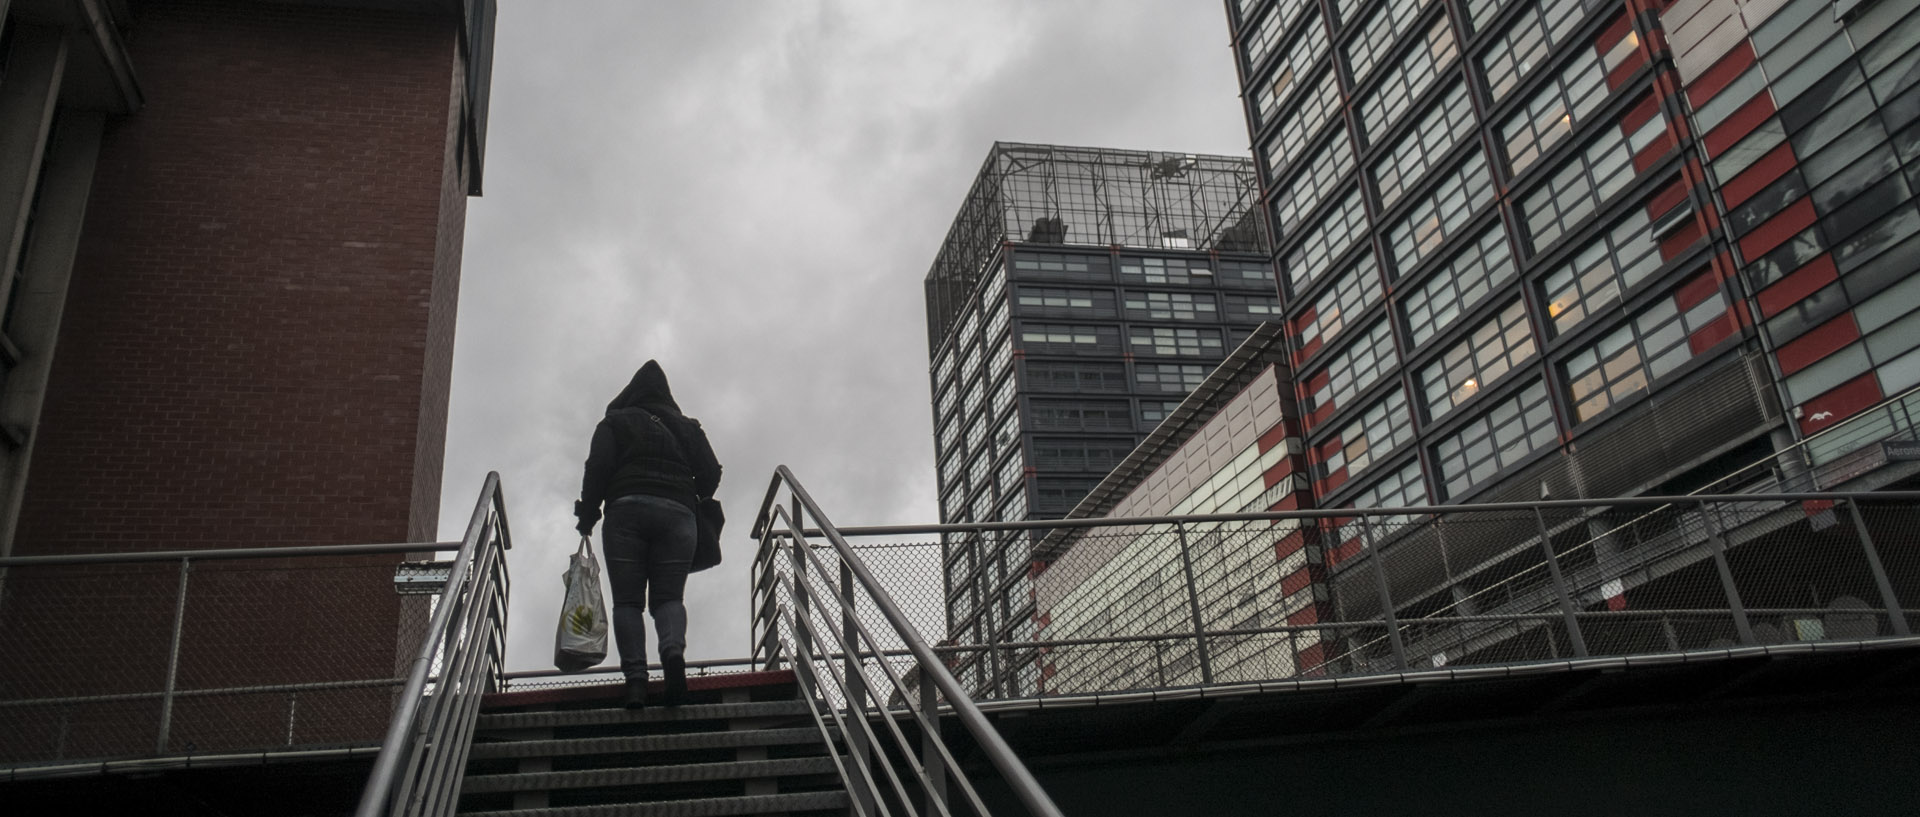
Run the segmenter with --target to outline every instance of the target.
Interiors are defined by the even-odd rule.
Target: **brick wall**
[[[430,540],[436,526],[466,186],[457,146],[461,88],[456,26],[451,19],[276,3],[169,2],[140,4],[129,39],[130,56],[148,103],[142,111],[108,123],[15,542],[15,555]],[[389,677],[420,614],[385,588],[394,557],[355,560],[370,569],[306,572],[291,563],[273,582],[324,574],[376,585],[333,593],[236,592],[226,602],[190,593],[192,604],[221,604],[217,616],[189,610],[187,619],[228,635],[236,622],[265,641],[313,645],[286,656],[211,637],[183,642],[181,683],[197,687]],[[6,604],[10,630],[25,638],[36,618],[89,621],[87,642],[59,644],[92,672],[0,671],[0,684],[17,694],[119,691],[164,658],[165,640],[138,635],[172,618],[171,574],[164,592],[122,594],[148,601],[99,604],[14,581]],[[377,738],[386,698],[377,694],[362,726]],[[193,740],[194,720],[176,711],[177,746]],[[57,689],[33,690],[30,679],[71,678]],[[195,656],[196,643],[225,654]],[[237,708],[220,714],[230,732]]]

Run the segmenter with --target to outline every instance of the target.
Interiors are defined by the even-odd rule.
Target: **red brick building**
[[[0,556],[431,541],[436,531],[466,199],[481,189],[494,4],[472,0],[313,2],[12,0],[0,31],[0,347],[0,450]],[[275,590],[231,609],[186,612],[189,651],[196,626],[274,630],[296,645],[313,629],[359,648],[350,655],[249,656],[243,663],[280,668],[247,683],[303,682],[392,672],[408,607],[390,592],[371,599],[309,592],[297,570],[254,570],[242,582]],[[130,622],[118,644],[101,644],[76,661],[131,663],[168,645],[143,623],[173,616],[170,575],[163,593],[82,601],[93,616],[106,606]],[[34,636],[24,617],[66,609],[19,580],[7,590],[8,642]],[[38,669],[32,676],[70,696],[146,682]],[[182,685],[219,685],[221,671],[182,655]],[[396,557],[362,557],[366,572],[390,574]],[[48,694],[3,678],[10,696]]]

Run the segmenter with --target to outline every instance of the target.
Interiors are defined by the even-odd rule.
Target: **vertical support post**
[[[297,692],[288,692],[286,696],[287,706],[286,735],[286,746],[294,746],[295,724],[297,709]]]
[[[1696,504],[1708,529],[1710,550],[1717,574],[1726,597],[1740,643],[1750,645],[1757,643],[1746,610],[1738,592],[1726,555],[1726,547],[1717,515],[1711,512],[1704,501]]]
[[[790,537],[790,559],[792,563],[792,580],[795,621],[793,627],[793,636],[797,647],[804,646],[805,650],[796,649],[795,672],[807,673],[816,690],[820,688],[811,663],[817,651],[803,622],[811,623],[811,605],[805,577],[807,567],[805,553],[802,549],[808,546],[804,537],[805,524],[803,506],[797,494],[792,499],[790,514],[794,529],[802,531],[802,535]]]
[[[872,750],[865,731],[854,724],[866,718],[864,663],[862,658],[855,617],[857,592],[851,564],[842,557],[839,572],[839,603],[841,614],[841,643],[843,655],[844,713],[849,726],[846,737],[849,751],[861,775],[872,781]],[[875,814],[871,793],[866,786],[855,788],[853,796],[861,802],[860,814]]]
[[[1865,556],[1883,604],[1887,610],[1893,634],[1897,636],[1909,636],[1911,632],[1903,607],[1893,589],[1874,542],[1861,514],[1856,500],[1848,500],[1846,503]]]
[[[999,647],[1001,626],[1005,621],[1006,600],[1003,593],[1006,577],[1002,568],[1004,564],[1003,541],[984,530],[976,531],[977,537],[986,547],[991,559],[980,580],[984,581],[990,575],[991,581],[981,615],[987,631],[987,659],[988,681],[985,693],[994,698],[1002,698],[1002,679]]]
[[[938,748],[941,742],[937,686],[931,682],[927,668],[922,667],[920,674],[920,707],[923,720],[921,758],[926,777],[924,781],[928,801],[922,813],[929,815],[940,813],[947,802],[946,781],[946,767]]]
[[[1383,553],[1377,545],[1371,529],[1370,516],[1360,515],[1362,530],[1362,544],[1373,564],[1377,592],[1382,611],[1382,617],[1388,629],[1389,640],[1396,668],[1407,669],[1408,663],[1404,642],[1401,635],[1386,573],[1386,564]]]
[[[175,610],[172,627],[170,651],[164,687],[156,744],[156,754],[165,754],[169,738],[171,722],[171,713],[176,685],[180,650],[184,620],[184,612],[192,561],[188,558],[181,558]]]
[[[1542,509],[1537,505],[1534,510],[1540,539],[1540,544],[1573,653],[1576,657],[1585,658],[1590,654],[1577,618],[1575,606],[1557,559]]]
[[[1196,650],[1203,684],[1210,685],[1214,682],[1207,642],[1205,636],[1203,618],[1197,592],[1197,587],[1188,540],[1183,522],[1176,522],[1176,531],[1182,566],[1196,642]]]

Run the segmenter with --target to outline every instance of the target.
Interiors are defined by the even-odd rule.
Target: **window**
[[[1340,206],[1328,212],[1299,245],[1287,255],[1285,266],[1293,291],[1298,292],[1316,279],[1366,231],[1367,221],[1360,192],[1356,188],[1346,198]]]
[[[980,321],[980,316],[977,309],[969,308],[966,313],[959,332],[956,348],[960,350],[967,350],[974,344]]]
[[[1114,315],[1112,292],[1077,289],[1049,288],[1022,286],[1018,288],[1017,302],[1022,315],[1102,317],[1110,317]]]
[[[1318,414],[1322,409],[1336,407],[1355,394],[1376,382],[1395,362],[1396,356],[1388,323],[1383,320],[1376,323],[1363,335],[1343,349],[1313,376],[1308,379],[1309,388],[1304,407],[1307,412]]]
[[[940,465],[940,480],[943,485],[954,486],[964,484],[955,482],[962,476],[964,466],[966,462],[963,451],[957,449],[943,452],[943,458]],[[954,422],[953,427],[957,429],[959,424]]]
[[[1168,320],[1214,320],[1217,315],[1217,305],[1212,295],[1207,293],[1127,291],[1123,296],[1127,317],[1137,319]]]
[[[1279,319],[1282,313],[1278,298],[1272,296],[1227,294],[1224,297],[1224,316],[1229,321],[1252,323]]]
[[[993,455],[997,457],[1005,455],[1008,451],[1018,449],[1020,445],[1020,425],[1018,415],[1009,415],[995,427],[992,437],[992,447]]]
[[[1272,265],[1264,262],[1221,261],[1218,265],[1220,285],[1238,288],[1254,288],[1273,292],[1276,285],[1276,276]]]
[[[1091,440],[1069,439],[1034,439],[1034,460],[1036,469],[1045,472],[1074,471],[1109,472],[1134,449],[1134,441],[1128,439]]]
[[[1060,514],[1071,510],[1092,490],[1098,486],[1100,480],[1083,478],[1042,478],[1035,479],[1034,504],[1033,511],[1043,514]]]
[[[1030,417],[1034,430],[1059,431],[1102,431],[1123,430],[1130,431],[1134,428],[1129,405],[1124,401],[1065,401],[1036,399],[1031,403]]]
[[[1624,220],[1577,251],[1563,264],[1545,277],[1541,285],[1546,311],[1556,336],[1572,329],[1600,310],[1618,301],[1621,296],[1658,268],[1662,262],[1652,231],[1653,227],[1643,210],[1635,209]]]
[[[991,424],[984,417],[976,416],[969,421],[966,432],[966,439],[967,451],[977,453],[983,452],[987,449],[984,444]]]
[[[1423,343],[1448,327],[1464,312],[1476,306],[1495,290],[1512,279],[1516,270],[1503,225],[1497,222],[1419,285],[1404,302],[1403,310],[1410,337],[1415,344]]]
[[[1463,7],[1472,30],[1477,33],[1484,30],[1494,19],[1507,0],[1466,0]]]
[[[1023,485],[1025,464],[1023,458],[1016,453],[1000,464],[996,477],[998,490],[1002,494],[1023,489]],[[988,518],[985,514],[981,514],[982,519]]]
[[[1274,8],[1269,10],[1245,37],[1245,52],[1249,69],[1256,67],[1271,53],[1283,30],[1285,21],[1282,10]]]
[[[957,417],[946,421],[942,427],[938,439],[939,454],[943,457],[947,457],[955,453],[955,445],[958,441],[962,426]]]
[[[1448,349],[1437,359],[1422,370],[1420,377],[1428,418],[1438,420],[1510,371],[1534,356],[1536,349],[1523,301],[1516,300]]]
[[[1119,351],[1118,327],[1057,324],[1023,324],[1020,330],[1021,347],[1028,352],[1053,353],[1078,353],[1102,351]]]
[[[1552,46],[1560,44],[1580,20],[1581,0],[1542,0],[1538,7],[1528,9],[1499,37],[1481,60],[1482,69],[1492,98],[1497,104],[1535,67],[1547,60]]]
[[[1026,361],[1026,384],[1031,391],[1096,393],[1103,392],[1127,392],[1128,388],[1124,368],[1121,363],[1085,362]]]
[[[1280,190],[1273,204],[1277,237],[1290,235],[1306,215],[1320,204],[1331,188],[1353,169],[1356,160],[1344,129],[1332,134],[1322,147],[1305,163],[1301,172]]]
[[[1597,56],[1588,49],[1576,57],[1552,80],[1531,97],[1521,109],[1507,119],[1500,129],[1510,170],[1516,176],[1532,164],[1544,153],[1573,131],[1574,126],[1584,122],[1606,97],[1605,75]]]
[[[1439,441],[1433,451],[1437,474],[1446,499],[1457,499],[1501,470],[1513,466],[1530,453],[1550,445],[1555,438],[1556,428],[1544,381],[1535,380],[1511,397],[1500,401],[1486,412],[1470,420],[1458,431]]]
[[[992,495],[991,485],[988,479],[991,472],[992,459],[982,450],[971,459],[968,469],[968,493],[979,492],[987,496]],[[982,509],[976,504],[973,510],[976,518]]]
[[[1397,40],[1400,34],[1410,29],[1418,20],[1420,8],[1425,0],[1385,0],[1366,21],[1360,33],[1349,42],[1347,49],[1348,64],[1356,85],[1363,84],[1378,62]]]
[[[1037,277],[1091,281],[1111,281],[1111,261],[1106,257],[1051,253],[1036,253],[1020,252],[1015,255],[1013,264],[1015,269],[1028,273],[1028,277]]]
[[[1376,260],[1371,254],[1364,254],[1324,292],[1316,299],[1311,312],[1301,316],[1304,323],[1295,339],[1295,348],[1303,353],[1329,342],[1380,297],[1381,287]]]
[[[1274,135],[1262,149],[1263,157],[1271,179],[1277,179],[1285,169],[1293,164],[1305,153],[1308,142],[1334,119],[1342,98],[1339,87],[1329,67],[1318,74],[1299,103],[1281,119],[1281,123]]]
[[[1418,262],[1433,252],[1458,231],[1475,213],[1491,201],[1491,183],[1482,153],[1474,150],[1425,197],[1417,202],[1389,232],[1389,246],[1395,261],[1396,275],[1403,276],[1413,271]]]
[[[975,346],[970,346],[967,351],[961,367],[961,380],[970,380],[978,373],[982,355],[981,347]]]
[[[1343,507],[1370,508],[1389,508],[1425,506],[1431,502],[1421,472],[1419,463],[1416,459],[1400,469],[1385,476],[1375,483],[1354,496]]]
[[[1394,68],[1358,106],[1363,131],[1361,135],[1363,144],[1371,144],[1382,137],[1386,132],[1436,80],[1441,71],[1452,65],[1457,55],[1457,48],[1447,19],[1443,14],[1433,22],[1422,36],[1423,43],[1410,49]]]
[[[1208,260],[1195,258],[1147,258],[1121,258],[1120,269],[1122,281],[1126,283],[1178,284],[1206,283],[1213,279]]]
[[[1570,356],[1562,365],[1577,423],[1584,422],[1678,368],[1695,354],[1689,341],[1690,335],[1726,315],[1728,307],[1724,294],[1716,289],[1714,294],[1682,313],[1672,297],[1662,298],[1616,330]]]
[[[1009,497],[1005,501],[999,510],[999,521],[1019,521],[1025,519],[1027,508],[1025,491],[1022,485]]]
[[[962,402],[962,413],[968,416],[973,416],[981,405],[984,395],[984,385],[982,381],[974,380],[966,387],[965,396]]]
[[[1136,365],[1136,380],[1140,391],[1186,394],[1203,382],[1212,366],[1189,364],[1164,364],[1142,363]]]
[[[951,347],[942,352],[935,367],[934,380],[936,386],[945,384],[954,370],[956,351]]]
[[[961,391],[959,387],[950,385],[942,391],[937,401],[937,407],[936,418],[944,419],[950,416],[958,400]]]
[[[997,388],[994,395],[992,404],[994,412],[1004,412],[1013,405],[1016,399],[1016,378],[1006,377]]]
[[[1223,354],[1221,333],[1216,329],[1174,328],[1168,327],[1136,327],[1129,329],[1131,350],[1136,355],[1187,356],[1205,356],[1218,357]]]
[[[1142,422],[1141,428],[1150,428],[1165,420],[1184,401],[1178,400],[1164,400],[1142,399],[1140,403],[1140,414]]]
[[[1413,424],[1408,416],[1405,393],[1399,389],[1390,389],[1387,395],[1369,407],[1344,427],[1321,448],[1323,458],[1315,466],[1315,478],[1324,480],[1344,468],[1349,478],[1355,477],[1414,437]]]
[[[987,378],[998,378],[1010,370],[1012,347],[1012,341],[1011,336],[1001,336],[992,357],[988,363]]]
[[[1391,208],[1407,190],[1415,186],[1439,158],[1462,138],[1470,133],[1473,126],[1472,110],[1464,82],[1456,82],[1387,152],[1371,169],[1372,178],[1385,208]]]
[[[1328,42],[1325,28],[1317,14],[1309,13],[1296,28],[1298,34],[1285,47],[1282,56],[1269,72],[1252,88],[1257,116],[1262,124],[1266,123],[1294,93],[1298,87],[1297,79],[1304,79],[1307,71],[1327,50]]]
[[[1001,334],[1008,324],[1009,312],[1007,303],[1003,300],[994,305],[984,335],[989,343],[1001,338]]]
[[[1523,197],[1520,208],[1526,222],[1532,249],[1537,253],[1593,213],[1603,204],[1627,186],[1634,176],[1632,157],[1623,134],[1616,128],[1602,128],[1601,133],[1574,157],[1549,176],[1537,187]]]

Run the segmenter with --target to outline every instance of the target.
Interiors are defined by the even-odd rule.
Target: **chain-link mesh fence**
[[[1854,505],[1818,498],[1647,505],[1557,503],[1435,515],[1376,511],[1244,521],[1187,521],[1090,527],[945,533],[940,540],[854,542],[855,553],[967,689],[983,699],[1104,693],[1206,684],[1236,683],[1906,635],[1920,610],[1920,520],[1912,503],[1875,501]],[[839,653],[838,553],[816,539],[806,581],[818,655]],[[757,568],[773,579],[756,602],[763,613],[794,610],[792,550],[784,545],[768,553]],[[782,658],[793,655],[792,617],[779,615],[761,619]],[[856,613],[890,650],[901,647],[871,605],[862,601]],[[896,658],[893,665],[911,682],[911,661]],[[888,683],[868,661],[869,682]]]
[[[409,660],[418,654],[426,635],[433,596],[396,594],[395,570],[400,554],[13,566],[0,573],[0,735],[0,763],[44,763],[64,760],[230,752],[377,742],[383,736]]]

